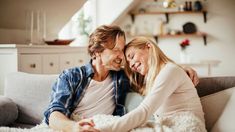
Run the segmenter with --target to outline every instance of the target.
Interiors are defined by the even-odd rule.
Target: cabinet
[[[4,81],[5,76],[9,73],[18,71],[36,74],[58,74],[63,71],[63,70],[71,67],[80,66],[88,62],[90,58],[87,52],[87,47],[81,47],[59,46],[50,46],[46,45],[38,46],[37,45],[33,46],[24,45],[8,44],[1,44],[0,47],[0,63],[1,61],[0,70],[0,94],[2,94],[3,93]]]

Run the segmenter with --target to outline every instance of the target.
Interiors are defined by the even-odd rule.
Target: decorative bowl
[[[64,40],[60,39],[56,39],[51,41],[44,40],[45,43],[49,45],[67,45],[71,43],[74,39],[68,39]]]

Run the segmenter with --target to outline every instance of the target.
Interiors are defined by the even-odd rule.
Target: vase
[[[181,50],[180,55],[180,62],[183,63],[190,63],[191,59],[191,58],[187,51],[185,50]]]

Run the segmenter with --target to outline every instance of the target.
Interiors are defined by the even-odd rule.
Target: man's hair
[[[89,37],[88,54],[89,52],[90,56],[94,56],[92,55],[96,52],[102,52],[105,48],[112,49],[115,47],[115,42],[118,36],[123,36],[125,40],[125,34],[123,30],[118,26],[110,25],[103,25],[99,27],[89,36]]]

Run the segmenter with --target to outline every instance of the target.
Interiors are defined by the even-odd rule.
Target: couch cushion
[[[8,125],[12,123],[17,119],[18,115],[18,110],[16,104],[10,99],[6,97],[2,96],[0,96],[0,126],[3,126]]]
[[[125,101],[125,105],[127,112],[129,112],[139,106],[139,104],[143,101],[144,97],[139,94],[134,92],[129,92],[131,93],[128,93]]]
[[[235,90],[234,90],[232,95],[228,102],[227,103],[222,113],[217,121],[213,127],[211,132],[235,132],[235,124],[234,126],[235,120],[235,111],[234,113],[235,107]]]
[[[144,96],[142,96],[139,94],[135,92],[131,92],[129,93],[128,93],[125,101],[125,105],[127,112],[129,112],[138,107],[143,100],[144,98]],[[154,120],[154,116],[152,116],[148,119],[150,120]]]
[[[217,120],[223,111],[224,108],[230,97],[235,89],[235,87],[233,87],[213,94],[205,96],[201,98],[201,101],[205,115],[206,125],[207,130],[210,131],[211,129],[214,125]]]
[[[43,113],[48,105],[51,91],[51,87],[57,77],[57,75],[47,75],[31,74],[19,72],[15,72],[17,73],[12,73],[7,76],[5,86],[5,96],[9,97],[10,98],[17,104],[19,111],[19,115],[17,121],[21,123],[33,124],[37,124],[41,122],[43,118]]]

